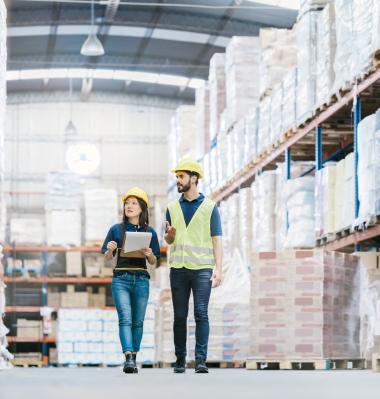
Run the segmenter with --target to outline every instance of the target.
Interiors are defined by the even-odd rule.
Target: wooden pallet
[[[348,226],[340,230],[335,233],[336,237],[336,239],[339,239],[347,236],[351,234],[351,226]]]
[[[330,370],[337,369],[335,370],[364,369],[365,367],[365,363],[364,359],[320,359],[316,360],[310,359],[265,359],[267,360],[252,358],[254,359],[247,359],[246,364],[246,369],[249,370]]]
[[[42,360],[24,359],[14,359],[13,361],[12,359],[12,364],[16,367],[35,367],[40,368],[44,366],[44,364]]]
[[[336,238],[336,233],[334,232],[330,233],[328,233],[323,235],[320,237],[316,239],[316,246],[322,246],[326,244],[335,240]]]

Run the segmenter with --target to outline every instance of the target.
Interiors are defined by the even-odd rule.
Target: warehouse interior
[[[40,397],[86,394],[102,398],[110,388],[116,397],[130,393],[146,397],[159,393],[166,397],[218,394],[221,398],[230,397],[232,386],[238,396],[254,392],[272,399],[280,394],[294,397],[336,395],[348,398],[378,392],[380,365],[380,4],[379,0],[0,0],[0,396],[17,398],[32,392]],[[187,373],[182,376],[174,375],[173,308],[170,280],[170,247],[165,240],[167,205],[180,198],[173,168],[184,159],[193,159],[203,167],[198,191],[214,201],[221,215],[223,252],[221,286],[212,289],[208,310],[210,325],[207,364],[211,372],[203,377],[194,374],[196,327],[194,303],[190,300],[187,334]],[[100,250],[110,227],[123,221],[123,194],[137,185],[149,196],[149,225],[156,230],[161,254],[155,265],[148,264],[150,293],[145,318],[141,350],[138,354],[138,375],[125,375],[122,371],[125,358],[119,344],[118,319],[111,287],[116,260],[107,260]]]

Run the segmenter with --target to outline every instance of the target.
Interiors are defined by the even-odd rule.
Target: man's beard
[[[177,185],[177,189],[179,193],[185,193],[189,191],[191,187],[191,183],[189,182],[188,184],[184,185]]]

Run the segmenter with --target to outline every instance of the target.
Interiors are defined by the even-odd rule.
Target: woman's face
[[[139,217],[142,211],[142,210],[138,201],[136,197],[132,197],[131,195],[125,202],[125,206],[124,209],[126,217],[128,218]]]

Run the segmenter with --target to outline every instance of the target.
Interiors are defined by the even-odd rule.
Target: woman
[[[143,331],[143,325],[149,294],[149,275],[146,264],[146,260],[152,265],[156,263],[160,255],[160,249],[156,232],[149,226],[148,209],[149,204],[147,194],[139,188],[135,187],[128,191],[122,198],[124,209],[123,223],[112,226],[107,235],[102,248],[102,252],[107,260],[117,257],[116,265],[113,272],[112,287],[112,292],[119,319],[119,335],[123,352],[126,358],[123,369],[124,373],[137,373],[136,358],[137,353],[140,349]],[[125,232],[152,232],[150,247],[137,251],[126,253],[122,250],[125,238]]]

